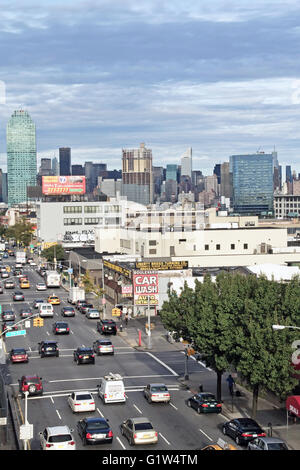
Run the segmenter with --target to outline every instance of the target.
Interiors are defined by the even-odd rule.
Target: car
[[[26,281],[28,281],[28,276],[26,274],[22,274],[19,278],[19,283]]]
[[[1,266],[0,268],[0,272],[3,273],[7,272],[7,270],[5,266]]]
[[[37,375],[29,375],[27,376],[23,375],[19,381],[19,390],[23,398],[25,396],[25,392],[28,392],[30,396],[31,395],[42,395],[43,393],[43,389],[42,378]]]
[[[19,262],[18,261],[15,265],[15,269],[22,268],[23,266],[23,264]]]
[[[29,361],[28,354],[24,348],[12,348],[9,354],[10,361],[13,363],[23,362],[28,363]]]
[[[153,427],[151,423],[148,418],[142,417],[137,418],[129,418],[125,420],[121,423],[120,428],[121,434],[127,438],[131,446],[138,444],[154,444],[158,442],[158,433]]]
[[[238,450],[235,446],[224,441],[224,440],[220,438],[217,440],[217,444],[210,444],[201,449],[201,451],[210,451],[229,450],[233,451],[234,450]]]
[[[248,445],[247,449],[250,450],[265,450],[269,451],[284,450],[289,450],[286,443],[282,439],[274,437],[258,437],[248,443]]]
[[[9,273],[7,271],[3,271],[2,273],[1,271],[1,278],[8,278],[9,277]]]
[[[63,317],[71,317],[75,316],[75,311],[74,307],[72,307],[66,306],[61,309],[61,313]]]
[[[5,252],[3,255],[4,260],[5,259],[8,258],[8,253]]]
[[[41,299],[37,299],[33,301],[33,308],[38,309],[40,304],[46,303],[45,302],[45,300]]]
[[[99,417],[95,418],[85,418],[81,420],[77,423],[77,429],[78,433],[82,440],[83,445],[91,444],[108,443],[112,443],[113,439],[113,433],[111,429],[107,419]]]
[[[2,321],[15,321],[15,313],[11,310],[3,310],[1,317],[2,315]]]
[[[56,334],[68,334],[70,333],[70,329],[67,322],[62,322],[58,321],[53,324],[53,333]]]
[[[80,307],[81,305],[86,303],[86,301],[84,300],[78,300],[76,303],[76,309],[79,310],[80,310]]]
[[[266,437],[266,434],[256,421],[250,418],[237,418],[229,421],[223,424],[222,429],[223,434],[232,437],[238,445],[248,444],[248,442],[258,437]]]
[[[150,403],[156,402],[160,402],[169,403],[170,401],[170,394],[165,384],[154,383],[152,384],[148,384],[144,389],[144,396],[148,401]]]
[[[42,291],[47,290],[47,288],[46,284],[41,282],[42,283],[37,283],[36,286],[36,290],[38,291]]]
[[[78,392],[73,392],[73,393],[69,395],[67,400],[70,407],[73,413],[80,412],[92,412],[96,410],[95,400],[94,399],[91,393],[87,391],[82,391]]]
[[[88,309],[92,309],[93,308],[93,304],[89,303],[84,303],[79,306],[79,310],[82,314],[86,314],[88,310]]]
[[[91,348],[78,347],[73,353],[74,362],[75,360],[77,363],[77,365],[85,363],[90,363],[95,364],[95,357],[93,349]]]
[[[53,305],[60,305],[61,302],[60,301],[59,297],[55,295],[50,295],[47,300],[47,302],[52,304]]]
[[[195,394],[187,400],[187,406],[188,406],[195,409],[198,413],[198,414],[203,413],[219,413],[222,411],[222,407],[221,403],[217,401],[214,394],[207,392],[200,392],[202,393]]]
[[[13,275],[16,277],[20,277],[22,274],[22,269],[18,269],[20,268],[16,269],[13,271]]]
[[[2,326],[2,333],[9,331],[14,331],[18,330],[18,325],[16,325],[14,321],[5,321]]]
[[[93,344],[93,349],[95,353],[99,356],[105,354],[115,355],[114,354],[114,347],[109,339],[97,339]]]
[[[34,261],[32,261],[28,264],[30,264],[30,266],[37,266],[37,263]]]
[[[23,289],[29,289],[30,287],[30,282],[28,280],[24,280],[20,282],[20,288]]]
[[[3,294],[4,290],[3,291],[3,287],[4,286],[0,285],[0,294]]]
[[[105,334],[109,334],[116,335],[117,331],[117,329],[116,322],[112,320],[108,319],[109,320],[101,320],[98,322],[97,323],[97,331],[99,331],[102,335]]]
[[[12,280],[6,280],[4,283],[4,287],[7,289],[14,289],[15,287],[15,282]]]
[[[49,427],[45,428],[43,432],[39,432],[40,446],[42,450],[76,450],[76,444],[74,438],[72,434],[74,429],[71,429],[67,426],[56,426],[54,427]]]
[[[59,357],[59,351],[58,346],[56,341],[46,340],[48,341],[42,341],[38,343],[38,351],[41,357],[42,358],[48,356],[54,356]]]
[[[13,295],[13,301],[23,301],[25,300],[24,295],[21,291],[15,291]]]
[[[27,318],[32,316],[33,314],[33,313],[30,308],[24,308],[22,309],[21,309],[19,313],[21,318]]]
[[[88,308],[86,312],[86,318],[91,319],[100,319],[100,311],[96,309],[92,308]]]

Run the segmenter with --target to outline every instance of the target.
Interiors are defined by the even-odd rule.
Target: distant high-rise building
[[[7,182],[8,178],[7,177],[7,173],[2,173],[2,202],[8,203],[8,187]]]
[[[16,110],[12,115],[7,125],[7,161],[8,203],[9,206],[27,201],[27,186],[36,186],[37,168],[36,141],[36,129],[35,125],[27,111],[21,110]]]
[[[41,160],[41,164],[39,170],[39,175],[42,176],[48,176],[52,175],[52,163],[51,158],[42,158]]]
[[[167,164],[166,167],[166,181],[169,180],[173,180],[177,182],[178,178],[178,166],[174,164]]]
[[[70,176],[71,174],[71,148],[67,147],[63,147],[59,148],[59,174],[62,176]]]
[[[291,167],[292,166],[288,165],[286,167],[286,182],[292,182],[292,172]]]
[[[189,148],[183,155],[182,153],[181,160],[181,176],[189,176],[191,179],[192,175],[192,148]]]
[[[93,189],[93,162],[85,162],[84,167],[85,171],[86,183],[86,192],[88,193],[92,193]]]
[[[217,181],[219,185],[221,182],[221,164],[216,164],[214,168],[213,175],[214,173],[217,177]]]
[[[127,197],[128,200],[137,202],[146,205],[153,203],[153,184],[152,161],[152,150],[146,148],[144,143],[141,143],[139,149],[122,149],[122,195]]]
[[[163,167],[157,167],[153,166],[153,176],[154,194],[155,199],[161,195],[161,186],[163,181],[164,175],[164,171]]]
[[[53,159],[52,157],[52,172],[53,176],[58,176],[59,174],[59,169],[58,160],[55,156]]]
[[[224,196],[225,198],[229,198],[231,199],[233,194],[232,181],[232,174],[230,171],[230,166],[229,162],[223,162],[221,165],[221,175],[220,192],[220,196]]]
[[[248,155],[234,155],[230,157],[230,170],[232,171],[233,185],[233,203],[234,211],[240,213],[255,214],[259,215],[264,212],[273,211],[273,154],[257,153]]]
[[[82,165],[78,164],[73,164],[71,168],[72,168],[72,175],[84,176],[85,175],[85,171]]]

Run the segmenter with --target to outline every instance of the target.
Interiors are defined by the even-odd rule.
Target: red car
[[[12,363],[23,362],[29,363],[28,362],[29,360],[28,355],[25,349],[23,348],[15,348],[10,351],[10,359]]]
[[[19,388],[22,395],[23,398],[24,396],[24,392],[28,391],[30,396],[31,395],[42,395],[43,391],[42,378],[36,375],[32,376],[22,376],[22,377],[19,381]]]
[[[7,331],[14,331],[18,330],[18,325],[16,325],[14,321],[5,321],[7,322],[3,323],[2,329],[2,333],[6,332]]]

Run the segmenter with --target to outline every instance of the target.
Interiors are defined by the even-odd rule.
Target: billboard
[[[136,262],[135,264],[135,268],[141,270],[148,270],[146,271],[153,270],[157,271],[164,270],[177,270],[188,269],[188,261],[151,261],[149,262]]]
[[[86,187],[85,176],[42,176],[42,193],[45,195],[54,195],[77,194],[84,194],[86,191]]]
[[[134,297],[134,301],[135,305],[144,306],[148,306],[148,297],[149,299],[149,305],[158,305],[159,301],[158,286],[158,274],[151,274],[142,273],[133,275]]]

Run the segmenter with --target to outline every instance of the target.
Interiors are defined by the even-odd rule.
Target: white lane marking
[[[53,404],[54,402],[54,401],[52,397],[50,397],[50,398],[52,402]]]
[[[143,414],[141,410],[134,404],[133,405],[137,410],[140,414]]]
[[[121,440],[120,441],[119,437],[116,437],[116,438],[120,444],[124,451],[125,449],[126,451],[126,448],[123,444]]]
[[[211,441],[213,441],[213,439],[208,436],[202,429],[199,429],[200,432],[204,435]]]
[[[168,445],[171,445],[169,441],[168,443],[168,441],[159,431],[159,434]]]
[[[84,378],[66,379],[61,379],[51,380],[47,381],[50,383],[69,382],[79,381],[94,380],[98,380],[99,382],[99,378],[91,377],[90,378],[86,377],[88,378]],[[139,378],[137,379],[144,378],[151,378],[168,377],[172,377],[174,376],[169,374],[166,374],[162,375],[155,375],[135,376],[123,376],[123,379],[132,379]]]
[[[159,363],[172,373],[175,376],[180,376],[177,373],[166,364],[162,361],[156,357],[151,353],[147,352],[146,354],[148,354],[150,356]]]
[[[169,402],[170,407],[171,406],[176,410],[178,410],[178,408],[173,405],[173,404]]]
[[[204,362],[203,364],[203,362],[198,360],[193,356],[188,356],[199,364],[206,369],[210,371],[212,371],[212,369],[206,366]],[[183,351],[179,351],[183,354],[185,354],[185,352]]]
[[[62,419],[57,409],[56,412],[60,420]]]
[[[100,411],[98,407],[97,410],[101,417],[104,418],[104,416],[101,411],[101,409]]]

